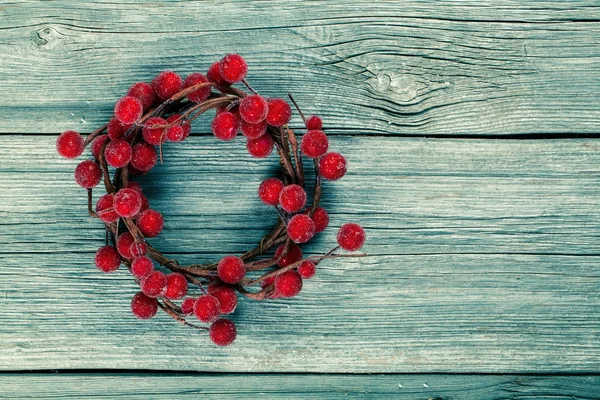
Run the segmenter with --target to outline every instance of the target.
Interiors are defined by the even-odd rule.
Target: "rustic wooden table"
[[[201,393],[213,398],[370,398],[443,399],[600,398],[600,207],[600,4],[597,0],[359,1],[59,1],[0,1],[0,283],[2,299],[0,327],[0,398],[195,398]],[[74,162],[57,158],[54,147],[57,133],[70,128],[87,133],[110,117],[113,104],[133,81],[148,80],[165,68],[185,74],[205,70],[212,61],[231,51],[243,54],[251,65],[249,80],[264,95],[279,96],[291,91],[307,112],[322,114],[333,147],[349,157],[348,177],[327,187],[324,205],[331,210],[332,230],[307,248],[309,253],[323,252],[334,239],[335,227],[350,219],[366,226],[370,258],[329,260],[294,301],[242,302],[233,318],[241,332],[234,346],[217,349],[202,335],[178,325],[163,315],[148,323],[131,317],[128,304],[137,287],[124,271],[103,275],[92,266],[94,250],[103,243],[102,226],[86,215],[86,194],[71,181]],[[166,215],[166,230],[154,243],[183,259],[204,261],[248,249],[272,225],[255,195],[256,185],[273,171],[273,163],[255,161],[247,155],[242,142],[216,143],[206,118],[195,125],[194,136],[184,144],[165,147],[166,162],[143,179],[151,202]]]

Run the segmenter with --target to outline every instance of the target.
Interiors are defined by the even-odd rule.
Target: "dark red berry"
[[[282,209],[288,212],[293,213],[297,212],[303,208],[306,205],[307,197],[305,190],[300,186],[296,184],[291,184],[286,186],[281,190],[279,198],[279,203]]]
[[[166,133],[165,135],[167,140],[173,142],[181,142],[184,138],[184,131],[182,127],[178,125],[174,125],[166,129]]]
[[[132,298],[131,308],[134,315],[140,319],[149,319],[153,317],[157,312],[158,308],[158,303],[156,299],[148,297],[143,292],[139,292]]]
[[[132,275],[141,280],[145,278],[151,274],[154,270],[154,266],[152,261],[149,257],[145,256],[139,256],[134,259],[131,264],[131,271]]]
[[[283,273],[277,276],[274,282],[275,291],[278,296],[287,298],[296,296],[300,292],[302,288],[302,279],[298,273],[294,270],[290,270]]]
[[[149,171],[156,164],[157,160],[157,152],[153,146],[145,142],[141,142],[134,145],[132,149],[132,157],[130,162],[133,167],[141,171]]]
[[[108,135],[104,134],[97,137],[92,141],[91,146],[91,150],[92,154],[95,158],[99,160],[100,158],[100,153],[104,145],[109,139]]]
[[[227,141],[232,140],[236,137],[239,127],[239,120],[234,114],[230,112],[225,111],[217,114],[214,117],[211,125],[213,134],[220,140]]]
[[[141,194],[143,192],[143,188],[142,187],[138,182],[130,181],[129,180],[127,187],[136,191]]]
[[[143,106],[143,110],[146,111],[150,109],[154,103],[156,98],[155,92],[151,85],[145,82],[137,82],[132,85],[128,90],[127,95],[137,98],[141,102]]]
[[[267,123],[272,126],[278,127],[282,126],[286,124],[290,121],[292,113],[290,105],[284,100],[280,98],[273,98],[268,101],[268,113],[266,117]]]
[[[270,276],[272,277],[265,278],[265,279],[261,281],[261,288],[264,289],[273,284],[274,284],[275,278],[277,277],[273,276]]]
[[[236,292],[232,287],[221,284],[212,284],[208,286],[208,294],[212,295],[218,299],[220,306],[221,314],[229,314],[234,312],[237,305],[237,296]]]
[[[305,125],[308,131],[309,130],[321,130],[322,128],[322,122],[321,118],[315,115],[312,116],[306,120]]]
[[[141,102],[136,98],[132,96],[125,96],[118,100],[116,104],[114,109],[115,117],[122,123],[126,125],[130,125],[134,123],[139,119],[140,119],[143,113],[143,106]]]
[[[309,279],[314,276],[316,272],[316,268],[315,264],[311,261],[309,260],[305,260],[298,266],[297,271],[301,278],[305,279]]]
[[[121,140],[110,141],[107,145],[104,153],[106,162],[111,166],[117,168],[121,168],[127,165],[131,160],[133,153],[132,147],[127,141],[120,139]]]
[[[179,135],[181,134],[177,130],[177,135],[175,135],[175,132],[170,132],[172,133],[167,132],[167,139],[174,142],[179,142],[184,140],[190,135],[191,131],[191,125],[189,120],[184,122],[181,118],[175,125],[177,126],[181,126],[182,129],[182,135],[180,139]],[[167,118],[167,123],[169,124],[180,118],[182,114],[173,114]]]
[[[112,246],[104,246],[99,248],[95,256],[95,264],[97,268],[106,273],[112,272],[118,269],[121,263],[121,258],[116,248]]]
[[[163,101],[169,98],[178,92],[182,90],[182,80],[179,75],[172,71],[164,71],[159,74],[155,77],[151,83],[151,85],[155,92],[158,98]]]
[[[325,230],[329,223],[329,216],[326,210],[321,207],[317,207],[313,213],[312,218],[315,224],[315,233],[319,233]],[[309,209],[307,213],[310,211]]]
[[[238,54],[228,54],[220,61],[219,66],[219,70],[221,78],[227,82],[231,83],[235,83],[243,80],[246,76],[248,68],[246,61]]]
[[[116,246],[118,251],[121,256],[127,259],[131,259],[134,258],[131,253],[131,246],[134,242],[134,239],[130,232],[125,232],[120,235],[117,239]]]
[[[301,149],[302,153],[311,158],[317,158],[323,156],[327,152],[329,144],[328,139],[325,133],[319,130],[310,130],[302,137],[301,144]]]
[[[238,257],[234,256],[224,256],[219,262],[217,268],[217,273],[219,277],[223,282],[231,284],[235,284],[239,282],[244,276],[246,271],[244,265],[244,261]]]
[[[256,124],[252,124],[242,120],[240,125],[240,129],[243,135],[249,139],[256,139],[262,136],[266,133],[267,129],[267,124],[264,120]]]
[[[261,183],[259,187],[258,192],[259,197],[264,204],[274,206],[279,204],[279,197],[284,185],[282,181],[276,178],[267,178]]]
[[[58,136],[56,143],[56,148],[58,153],[63,157],[69,159],[73,159],[77,157],[82,154],[85,146],[83,137],[79,133],[75,131],[70,130],[62,133]]]
[[[227,346],[234,342],[237,335],[237,331],[234,323],[227,319],[222,318],[214,322],[209,329],[209,337],[213,343],[219,346]]]
[[[239,109],[240,117],[245,121],[252,124],[256,124],[262,122],[266,118],[268,111],[268,103],[262,96],[258,95],[249,95],[241,100],[239,105]]]
[[[89,189],[95,187],[99,183],[102,178],[102,171],[99,166],[95,162],[90,160],[86,160],[78,164],[75,170],[75,180],[81,187]]]
[[[188,283],[186,279],[182,274],[178,273],[172,273],[167,275],[167,286],[165,294],[165,297],[171,300],[176,300],[182,298],[187,294],[188,288]]]
[[[131,244],[130,248],[130,252],[133,258],[139,257],[145,255],[147,251],[147,245],[145,241],[135,241]]]
[[[116,222],[119,218],[118,214],[115,211],[113,206],[114,200],[114,194],[105,194],[99,198],[96,204],[96,214],[103,222],[108,223]]]
[[[114,208],[116,213],[120,216],[126,218],[130,218],[136,215],[140,211],[142,202],[140,194],[136,190],[128,188],[123,188],[116,193],[114,197]]]
[[[341,178],[345,175],[347,168],[347,163],[345,158],[341,154],[332,152],[326,154],[320,159],[319,164],[319,172],[322,177],[328,180],[337,180]]]
[[[256,139],[248,139],[246,145],[247,150],[253,157],[260,158],[264,158],[271,154],[273,150],[274,146],[274,141],[270,135],[265,134],[260,137]]]
[[[152,298],[156,298],[164,295],[167,287],[167,277],[161,272],[155,270],[149,274],[146,278],[141,281],[141,288],[143,293],[147,296]]]
[[[208,323],[212,322],[216,320],[220,314],[220,306],[219,302],[217,298],[211,295],[201,295],[196,301],[194,308],[194,313],[197,319],[203,322]]]
[[[341,226],[337,234],[337,241],[340,247],[348,251],[355,251],[361,248],[364,244],[366,237],[365,233],[362,227],[357,224],[353,223],[347,223]]]
[[[124,124],[119,120],[115,117],[110,120],[108,124],[107,129],[108,137],[112,140],[116,140],[124,138],[126,131],[133,125],[129,124]]]
[[[289,246],[287,253],[285,253],[278,262],[278,265],[282,268],[292,264],[301,260],[303,256],[303,252],[299,246],[292,242]],[[279,258],[285,248],[285,244],[282,244],[276,249],[274,257]]]
[[[164,127],[154,127],[157,126],[163,126],[167,124],[167,122],[165,119],[158,117],[151,117],[146,120],[142,129],[142,134],[145,141],[152,145],[158,145],[162,142],[163,144],[167,139],[164,133],[165,129]]]
[[[164,220],[162,214],[159,212],[151,209],[147,209],[147,210],[140,212],[136,219],[136,223],[138,227],[142,233],[145,237],[155,237],[159,235],[163,228],[164,224]]]
[[[220,62],[218,61],[214,63],[208,68],[207,75],[206,75],[209,81],[216,84],[217,85],[222,87],[226,87],[231,85],[232,84],[228,82],[224,80],[223,80],[220,74]]]
[[[211,86],[207,85],[187,95],[187,98],[191,101],[196,103],[200,103],[206,100],[210,96],[211,90]],[[185,80],[183,84],[184,89],[195,85],[204,83],[208,83],[207,77],[200,73],[195,72],[189,75]]]
[[[141,193],[140,195],[142,200],[142,205],[140,211],[141,212],[148,209],[149,207],[149,202],[145,195]]]
[[[305,214],[297,214],[291,218],[288,222],[287,227],[287,236],[291,239],[296,243],[304,243],[310,240],[315,234],[315,224],[309,216]]]
[[[193,314],[196,298],[191,297],[187,297],[189,298],[184,299],[181,305],[182,313],[185,315],[189,315]]]

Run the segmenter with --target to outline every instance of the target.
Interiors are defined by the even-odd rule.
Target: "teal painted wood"
[[[132,318],[127,306],[136,286],[124,270],[105,276],[92,267],[93,251],[103,243],[102,225],[86,216],[85,193],[72,182],[73,161],[59,159],[54,150],[54,137],[0,136],[0,280],[3,302],[0,326],[0,370],[87,368],[115,368],[239,372],[597,372],[600,367],[600,298],[599,241],[600,150],[593,140],[514,141],[339,137],[332,139],[331,147],[347,154],[350,168],[347,178],[326,185],[324,203],[331,212],[331,229],[307,248],[307,255],[325,251],[334,240],[335,228],[348,219],[362,222],[367,229],[369,258],[327,261],[294,301],[242,302],[233,318],[240,328],[236,345],[223,349],[210,346],[206,337],[161,316],[150,322]],[[185,262],[214,260],[224,253],[238,253],[250,247],[266,232],[273,218],[256,197],[257,184],[275,171],[276,158],[258,162],[247,155],[242,142],[220,143],[210,137],[195,137],[183,144],[166,146],[165,162],[142,180],[152,205],[166,214],[166,232],[151,243]]]
[[[56,398],[95,399],[150,399],[196,398],[207,395],[211,399],[251,398],[272,399],[361,399],[384,398],[419,400],[450,399],[454,400],[511,399],[599,399],[600,378],[596,376],[536,376],[436,375],[259,375],[222,374],[196,375],[172,374],[20,374],[9,375],[0,375],[0,399],[52,399]]]
[[[89,131],[109,118],[113,104],[135,80],[148,80],[159,71],[170,67],[184,74],[205,68],[226,52],[242,52],[251,64],[249,79],[261,93],[278,97],[292,90],[306,111],[322,113],[330,133],[356,133],[438,135],[566,134],[597,133],[600,121],[598,69],[600,58],[600,6],[596,0],[523,2],[486,0],[451,2],[413,0],[393,1],[350,0],[337,2],[277,1],[154,1],[93,1],[64,0],[52,2],[24,1],[3,3],[0,9],[0,92],[0,133],[54,133],[69,129]],[[205,122],[200,131],[208,131]]]

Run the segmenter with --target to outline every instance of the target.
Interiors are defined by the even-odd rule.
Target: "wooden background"
[[[59,1],[0,1],[0,295],[0,398],[173,398],[205,394],[211,398],[366,398],[447,399],[600,398],[600,173],[600,4],[597,0],[359,1]],[[250,62],[249,80],[260,93],[276,97],[292,91],[306,112],[322,114],[333,148],[346,154],[350,172],[339,182],[326,184],[324,204],[331,212],[331,228],[305,250],[311,254],[327,250],[338,226],[351,219],[367,229],[369,258],[327,261],[296,300],[241,303],[233,318],[240,332],[235,344],[225,349],[213,347],[205,336],[180,326],[164,315],[145,323],[130,316],[129,301],[137,287],[124,271],[104,276],[93,267],[93,253],[103,242],[102,226],[86,216],[85,193],[72,182],[73,161],[59,159],[53,146],[58,133],[69,128],[88,133],[111,117],[112,105],[134,81],[149,80],[162,69],[173,69],[182,74],[204,70],[227,52],[239,52]],[[256,184],[274,172],[276,162],[250,159],[241,140],[223,144],[213,139],[206,118],[195,125],[192,139],[166,148],[166,162],[142,180],[152,204],[166,216],[166,231],[152,243],[183,260],[210,260],[251,247],[274,222],[255,196]]]

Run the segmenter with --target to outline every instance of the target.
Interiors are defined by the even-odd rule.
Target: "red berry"
[[[114,110],[115,116],[122,124],[129,125],[135,123],[139,119],[140,119],[143,113],[143,106],[141,102],[136,98],[132,96],[125,96],[118,100],[116,104]]]
[[[277,277],[273,276],[270,276],[272,277],[265,278],[265,279],[261,281],[261,288],[263,289],[273,284],[274,284],[275,278]]]
[[[292,264],[301,260],[303,256],[303,252],[299,246],[292,242],[289,246],[286,254],[279,260],[278,265],[282,268]],[[285,247],[285,244],[282,244],[276,249],[274,257],[277,258],[281,255]]]
[[[142,129],[142,134],[145,141],[152,145],[158,145],[162,142],[163,144],[167,139],[164,133],[165,127],[158,127],[154,128],[154,126],[165,125],[168,123],[165,119],[158,117],[151,117],[146,120]]]
[[[146,278],[141,281],[141,287],[142,291],[145,295],[149,297],[156,298],[161,296],[165,293],[167,286],[167,277],[161,272],[155,270],[149,274]]]
[[[178,125],[174,125],[166,129],[166,133],[165,136],[168,141],[175,142],[181,142],[184,138],[184,131],[182,127]]]
[[[82,154],[85,146],[83,137],[79,133],[75,131],[70,130],[62,133],[58,136],[56,143],[56,148],[58,153],[63,157],[69,159],[73,159],[77,157]]]
[[[130,248],[130,252],[132,257],[134,258],[142,256],[146,254],[147,250],[147,245],[145,241],[144,241],[139,242],[135,241],[131,244]]]
[[[142,201],[142,205],[140,211],[141,212],[148,209],[149,207],[149,202],[144,194],[140,194]]]
[[[134,259],[131,264],[131,273],[137,278],[141,280],[145,278],[151,274],[154,270],[154,266],[152,260],[146,256],[139,256]]]
[[[107,128],[108,137],[112,140],[123,139],[127,130],[133,125],[129,124],[124,124],[116,118],[112,118],[109,122]]]
[[[238,54],[229,54],[222,58],[219,64],[219,70],[221,78],[227,82],[232,83],[238,82],[244,79],[246,76],[248,68],[246,61]]]
[[[259,123],[265,119],[267,115],[268,111],[268,103],[262,96],[258,95],[249,95],[241,100],[239,107],[239,112],[242,119],[247,122],[253,124]]]
[[[216,320],[220,314],[220,306],[219,302],[217,298],[211,295],[201,295],[196,301],[194,308],[194,313],[197,319],[203,322],[208,323],[212,322]]]
[[[167,275],[167,286],[165,294],[165,297],[171,300],[175,300],[179,299],[183,297],[187,294],[188,288],[188,283],[186,279],[182,274],[178,273],[172,273]]]
[[[182,313],[185,315],[189,315],[193,314],[194,307],[195,305],[196,299],[192,297],[187,297],[189,298],[184,299],[181,305]]]
[[[95,264],[97,268],[104,272],[108,273],[117,270],[121,263],[121,258],[116,248],[112,246],[104,246],[99,248],[95,256]]]
[[[301,278],[305,279],[309,279],[314,276],[316,272],[316,268],[315,264],[311,261],[309,260],[305,260],[298,266],[297,271]]]
[[[104,145],[109,139],[108,135],[104,134],[97,137],[92,141],[91,146],[91,150],[92,154],[95,158],[99,160],[100,158],[100,153]]]
[[[315,115],[312,116],[306,120],[305,125],[308,131],[309,130],[321,130],[322,128],[322,122],[321,118]]]
[[[134,242],[134,237],[128,232],[123,233],[117,238],[116,245],[118,251],[121,256],[127,259],[135,258],[131,254],[131,246]]]
[[[155,77],[151,83],[151,85],[159,99],[163,100],[163,101],[169,98],[178,92],[182,90],[182,81],[179,75],[172,71],[164,71],[159,74]]]
[[[301,149],[302,153],[311,158],[317,158],[323,156],[327,151],[329,144],[328,139],[325,133],[319,130],[310,130],[302,137],[301,144]]]
[[[210,95],[212,86],[208,85],[197,90],[187,95],[187,98],[191,101],[196,103],[200,103],[206,100]],[[195,85],[208,82],[207,77],[200,73],[195,72],[189,75],[185,80],[183,84],[183,88],[187,88]]]
[[[220,70],[220,63],[221,62],[217,61],[210,66],[207,72],[207,77],[210,82],[214,83],[219,86],[226,87],[231,85],[232,84],[226,81],[221,77]]]
[[[237,305],[237,294],[233,288],[225,285],[219,284],[212,284],[208,286],[208,294],[209,294],[217,298],[219,302],[222,315],[223,314],[229,314],[234,312]]]
[[[287,227],[287,236],[291,239],[296,243],[304,243],[310,240],[315,234],[315,224],[309,216],[305,214],[297,214],[291,218],[288,222]]]
[[[98,184],[102,178],[102,171],[99,166],[95,162],[90,160],[86,160],[78,164],[75,170],[75,181],[82,187],[87,189],[92,188]]]
[[[284,185],[282,181],[276,178],[267,178],[261,183],[259,187],[258,192],[259,197],[264,204],[274,206],[279,204],[279,197]]]
[[[235,341],[237,335],[237,331],[234,323],[227,319],[219,319],[213,323],[209,329],[209,337],[213,343],[219,346],[228,346]]]
[[[120,216],[126,218],[130,218],[136,215],[140,211],[142,203],[140,194],[136,190],[128,188],[123,188],[116,193],[114,197],[114,208],[116,213]]]
[[[156,164],[157,160],[157,152],[153,146],[145,142],[141,142],[134,145],[132,149],[132,157],[130,162],[133,167],[141,171],[149,171]]]
[[[132,298],[131,308],[134,315],[140,319],[149,319],[153,317],[157,312],[158,308],[158,303],[156,299],[148,297],[143,292],[139,292]]]
[[[276,294],[280,297],[287,297],[285,298],[293,297],[301,291],[302,287],[302,279],[298,273],[294,270],[290,270],[283,273],[277,276],[274,283],[275,289]]]
[[[146,111],[150,109],[154,103],[156,98],[155,92],[151,85],[145,82],[137,82],[132,85],[129,89],[127,95],[137,98],[143,106],[143,110]]]
[[[239,127],[239,120],[233,113],[226,111],[216,114],[214,118],[211,125],[213,134],[220,140],[228,141],[234,139],[237,134]]]
[[[365,233],[362,227],[357,224],[353,223],[348,223],[341,226],[337,234],[337,241],[340,247],[348,251],[355,251],[361,248],[364,244],[366,237]]]
[[[147,209],[147,210],[140,212],[136,219],[136,223],[142,234],[146,237],[155,237],[159,235],[163,228],[164,224],[164,220],[162,214],[159,212],[151,209]]]
[[[108,223],[116,222],[119,218],[118,214],[114,210],[113,206],[114,200],[114,194],[105,194],[99,198],[96,204],[96,214],[103,222]]]
[[[264,120],[256,124],[251,124],[242,119],[240,126],[241,131],[243,135],[249,139],[256,139],[262,136],[266,133],[267,129],[267,124]]]
[[[141,194],[143,192],[143,188],[142,187],[138,182],[130,181],[129,180],[127,187],[136,191]]]
[[[268,113],[266,117],[267,123],[272,126],[278,127],[282,126],[286,124],[290,121],[292,113],[290,105],[284,100],[280,98],[273,98],[268,101]]]
[[[179,138],[180,133],[178,131],[176,136],[174,131],[171,133],[167,132],[167,139],[174,142],[179,142],[184,140],[190,135],[191,131],[191,126],[190,121],[179,120],[176,124],[176,126],[181,126],[183,132],[181,138]],[[174,114],[169,116],[166,121],[170,124],[181,117],[181,114]]]
[[[293,213],[297,212],[303,208],[306,205],[307,197],[305,190],[300,186],[295,184],[291,184],[286,186],[281,190],[279,198],[279,203],[282,209],[288,212]]]
[[[341,154],[332,152],[326,154],[320,159],[319,164],[319,172],[322,177],[329,180],[337,180],[341,178],[345,175],[347,168],[347,163],[345,158]]]
[[[106,162],[111,166],[117,168],[121,168],[127,165],[131,160],[133,153],[132,146],[126,141],[121,139],[119,140],[112,141],[107,144],[104,154]]]
[[[317,207],[314,212],[312,218],[315,224],[315,233],[319,233],[325,230],[329,223],[329,217],[327,211],[321,207]],[[308,209],[307,213],[311,211]]]
[[[246,145],[247,150],[253,157],[260,158],[264,158],[268,156],[273,151],[274,145],[274,141],[270,135],[265,134],[260,137],[256,139],[248,139]]]
[[[231,284],[235,284],[239,282],[244,276],[246,271],[243,260],[238,257],[234,256],[224,256],[219,262],[217,268],[217,272],[219,277],[223,282]]]

